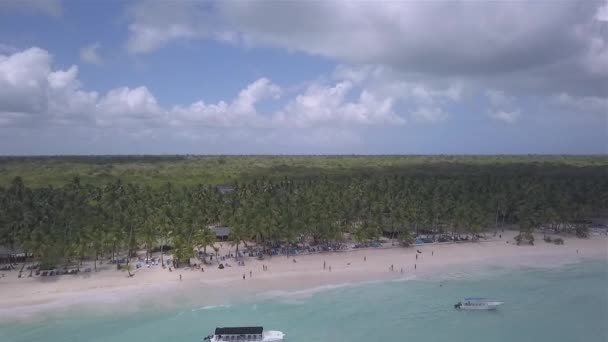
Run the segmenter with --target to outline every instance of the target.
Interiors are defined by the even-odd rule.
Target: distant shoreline
[[[408,248],[370,248],[292,256],[276,256],[260,260],[246,257],[245,266],[237,266],[236,261],[228,261],[232,266],[219,270],[216,264],[204,266],[205,270],[182,268],[171,271],[155,266],[140,269],[132,279],[117,270],[115,265],[104,263],[98,273],[67,275],[54,278],[17,278],[18,271],[2,271],[6,276],[0,280],[0,322],[40,319],[54,312],[93,305],[96,310],[119,310],[138,308],[142,303],[173,306],[176,302],[191,301],[199,305],[218,305],[229,302],[235,298],[251,298],[270,291],[285,291],[330,286],[338,284],[377,281],[446,273],[451,269],[464,266],[546,267],[577,262],[590,258],[608,261],[608,237],[598,236],[587,239],[565,238],[565,245],[558,246],[542,241],[542,234],[537,235],[536,246],[515,246],[512,239],[517,232],[507,231],[501,234],[503,238],[482,243],[452,243],[419,245]],[[228,254],[230,249],[225,243],[220,255]]]

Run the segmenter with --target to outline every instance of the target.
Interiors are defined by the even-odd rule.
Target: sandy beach
[[[263,260],[245,258],[245,266],[238,266],[236,261],[230,260],[231,267],[219,270],[216,264],[204,266],[204,272],[197,268],[182,268],[171,271],[158,266],[136,270],[134,277],[128,277],[126,273],[117,271],[115,265],[103,263],[97,272],[51,277],[17,278],[18,271],[2,272],[5,276],[0,279],[0,320],[19,320],[46,316],[58,310],[65,310],[80,305],[94,305],[101,309],[105,307],[121,310],[123,303],[153,303],[169,305],[173,302],[191,299],[198,304],[218,305],[238,297],[245,299],[250,296],[280,294],[280,291],[315,288],[340,284],[446,274],[455,269],[465,268],[469,270],[487,266],[516,267],[555,267],[580,261],[589,258],[608,261],[608,237],[599,235],[588,239],[565,237],[565,244],[560,246],[544,242],[541,234],[536,235],[536,246],[515,246],[513,239],[515,232],[505,231],[501,239],[494,237],[488,241],[452,244],[434,244],[404,248],[368,249],[285,257],[277,256]],[[224,242],[219,255],[224,255],[235,250]]]

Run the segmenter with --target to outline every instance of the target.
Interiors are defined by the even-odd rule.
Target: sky
[[[467,1],[298,1],[116,1],[25,0],[0,2],[0,155],[95,154],[608,154],[608,0],[560,1]]]

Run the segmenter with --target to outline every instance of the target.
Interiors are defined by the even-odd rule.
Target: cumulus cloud
[[[259,102],[266,99],[275,99],[279,97],[281,93],[281,88],[265,78],[261,78],[252,83],[242,90],[234,100],[229,103],[222,101],[215,104],[208,104],[201,100],[194,103],[188,106],[175,106],[171,111],[171,124],[176,126],[183,125],[190,125],[195,124],[214,127],[257,126],[263,126],[268,124],[266,119],[259,115],[255,106]]]
[[[144,124],[153,123],[157,122],[162,125],[163,110],[158,104],[156,99],[146,87],[142,86],[132,89],[127,87],[123,87],[111,90],[104,96],[100,100],[96,105],[96,119],[97,123],[103,126],[115,125]]]
[[[442,109],[437,107],[420,107],[411,113],[413,119],[419,122],[436,123],[445,122],[449,118],[449,114]]]
[[[494,111],[490,113],[490,116],[495,119],[502,122],[510,124],[517,122],[520,116],[520,110],[508,111],[497,110],[499,111]]]
[[[128,14],[132,21],[128,28],[129,36],[126,47],[129,52],[133,54],[148,53],[175,41],[205,38],[212,38],[222,41],[231,40],[231,33],[220,29],[222,26],[215,14],[215,6],[212,2],[192,1],[171,2],[159,0],[139,2],[129,8]]]
[[[99,53],[99,49],[101,48],[101,44],[98,42],[94,43],[86,46],[80,49],[80,59],[84,62],[99,65],[103,64],[103,59]]]
[[[402,71],[422,74],[428,77],[463,77],[473,80],[487,82],[488,78],[508,84],[515,90],[524,86],[550,93],[564,91],[595,92],[600,84],[606,88],[608,81],[597,74],[605,71],[607,39],[605,33],[608,23],[605,19],[607,7],[604,0],[593,0],[562,2],[519,1],[513,2],[476,2],[455,0],[423,2],[304,1],[188,2],[151,4],[147,2],[134,6],[129,41],[130,51],[149,52],[173,41],[207,38],[238,43],[248,46],[270,46],[332,58],[343,63],[358,65],[381,65]]]
[[[503,90],[487,89],[485,94],[489,102],[488,116],[504,123],[513,124],[517,122],[521,115],[520,109],[516,107],[516,101],[514,97],[507,95]]]
[[[596,20],[608,22],[608,0],[605,0],[605,1],[604,5],[599,8],[598,9],[595,16]]]
[[[573,110],[577,112],[588,113],[597,113],[608,116],[608,97],[577,97],[566,93],[563,93],[552,96],[550,103],[564,109]]]
[[[515,99],[511,96],[507,95],[504,91],[491,89],[485,92],[492,106],[506,106],[511,105],[514,103]]]
[[[278,113],[274,120],[276,123],[299,127],[304,127],[336,124],[340,125],[349,124],[379,124],[400,125],[405,123],[405,119],[397,115],[393,109],[393,99],[389,97],[380,99],[363,89],[356,100],[349,102],[348,97],[353,89],[353,84],[348,81],[342,81],[332,86],[315,83],[309,86],[304,92],[288,103],[284,109]]]
[[[379,97],[365,90],[355,89],[350,81],[342,81],[332,86],[321,83],[313,83],[302,93],[289,100],[282,109],[268,113],[258,113],[257,105],[263,101],[275,101],[283,94],[282,88],[266,78],[261,78],[248,85],[231,100],[208,103],[200,100],[188,105],[162,106],[151,91],[145,86],[132,88],[126,87],[113,88],[103,95],[93,91],[84,91],[78,77],[78,67],[74,65],[65,70],[53,70],[51,54],[37,47],[9,55],[0,55],[0,124],[7,125],[25,124],[38,125],[46,123],[63,124],[83,122],[99,127],[131,128],[138,131],[148,131],[153,128],[169,125],[176,127],[255,127],[262,128],[307,127],[323,125],[398,125],[406,122],[403,118],[395,114],[393,107],[393,99],[389,97]]]
[[[97,99],[97,92],[86,92],[80,89],[81,85],[77,78],[78,68],[73,66],[66,70],[51,70],[52,56],[45,50],[35,47],[9,55],[0,55],[0,112],[1,122],[6,125],[11,124],[42,123],[55,120],[64,121],[69,116],[75,115],[83,117],[87,115]]]
[[[128,49],[133,53],[147,53],[176,41],[211,39],[249,47],[274,47],[332,59],[339,63],[330,78],[334,83],[315,82],[276,113],[253,120],[259,125],[289,125],[293,127],[309,127],[347,123],[400,125],[406,122],[406,116],[396,114],[402,111],[415,122],[442,123],[448,121],[451,108],[469,97],[488,104],[480,113],[503,123],[514,124],[521,120],[526,109],[520,98],[533,92],[539,102],[570,110],[574,116],[579,111],[605,112],[603,99],[608,98],[608,7],[607,0],[593,0],[562,2],[503,1],[476,2],[455,0],[426,2],[334,1],[231,2],[141,3],[132,7]],[[176,117],[196,115],[201,118],[219,118],[216,124],[224,126],[231,120],[229,115],[219,113],[233,113],[234,104],[222,102],[210,105],[200,102],[187,107],[175,107]]]

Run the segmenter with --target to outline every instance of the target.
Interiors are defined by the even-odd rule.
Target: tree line
[[[209,225],[220,224],[231,227],[231,239],[237,248],[239,242],[255,242],[266,249],[275,246],[299,243],[334,245],[342,243],[346,232],[359,242],[371,241],[388,232],[407,246],[420,230],[451,234],[479,234],[506,224],[517,224],[524,233],[540,227],[569,230],[585,237],[588,217],[605,215],[608,205],[608,179],[601,174],[571,175],[507,175],[372,175],[333,178],[322,176],[299,178],[259,179],[233,184],[234,191],[226,193],[211,185],[186,186],[178,187],[168,183],[159,188],[113,180],[102,186],[82,183],[78,178],[61,187],[28,187],[19,176],[0,191],[0,246],[22,250],[46,267],[121,255],[132,255],[135,250],[145,249],[147,254],[168,248],[177,262],[188,262],[198,248],[205,250],[215,242],[215,234],[209,229]]]

